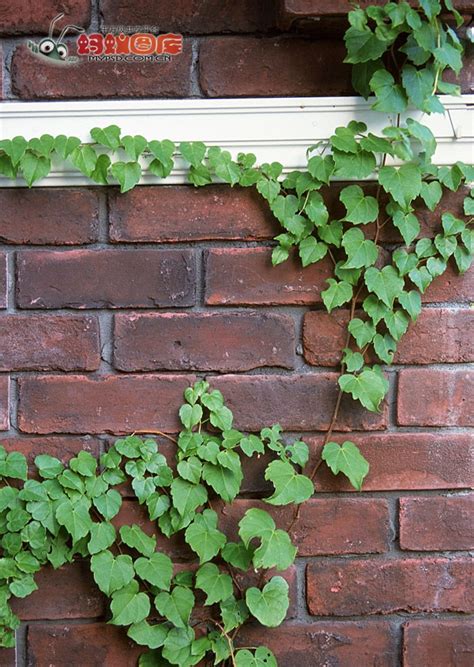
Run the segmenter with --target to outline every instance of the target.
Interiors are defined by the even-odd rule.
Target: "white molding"
[[[114,124],[121,126],[123,134],[141,134],[150,139],[170,139],[174,141],[201,141],[227,149],[235,156],[239,151],[256,153],[258,163],[276,161],[283,163],[285,172],[303,168],[306,163],[305,153],[308,146],[331,135],[336,127],[347,124],[351,119],[364,121],[372,132],[378,132],[387,125],[395,122],[395,118],[370,109],[372,101],[356,97],[273,98],[93,101],[55,102],[0,102],[0,138],[5,139],[20,135],[30,138],[46,133],[78,136],[84,141],[90,141],[89,129]],[[415,111],[403,114],[419,120],[430,128],[437,139],[438,148],[433,161],[438,165],[451,164],[459,160],[469,163],[473,162],[474,125],[472,121],[473,95],[441,97],[447,113],[428,115]],[[43,186],[91,185],[91,180],[66,165],[54,165],[50,175],[36,184]],[[186,166],[177,160],[176,168],[164,182],[145,170],[141,182],[145,184],[172,183],[186,183]],[[25,186],[21,178],[14,182],[0,176],[0,187]]]

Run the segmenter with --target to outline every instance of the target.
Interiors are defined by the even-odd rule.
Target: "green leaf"
[[[168,510],[170,506],[170,501],[168,496],[164,494],[153,493],[146,499],[146,503],[150,519],[153,521],[164,514]]]
[[[403,311],[399,310],[393,310],[395,311],[390,311],[384,316],[384,320],[391,335],[396,341],[400,340],[400,339],[406,331],[408,327],[409,323],[409,319]],[[400,295],[398,298],[400,299]]]
[[[319,237],[329,245],[333,245],[338,248],[340,247],[343,233],[343,226],[341,221],[332,221],[331,223],[318,227],[318,233]]]
[[[225,631],[228,632],[242,625],[247,619],[249,615],[248,609],[244,600],[240,599],[238,600],[230,596],[220,603],[220,607],[221,615]]]
[[[152,649],[160,648],[164,644],[170,628],[164,624],[151,625],[145,620],[138,623],[135,623],[128,628],[127,635],[137,644],[143,646],[147,646]],[[160,663],[158,662],[150,662],[150,667],[158,667]],[[141,661],[138,665],[142,665]]]
[[[427,260],[426,267],[431,275],[434,277],[436,277],[443,274],[447,267],[447,262],[439,258],[432,257]]]
[[[81,142],[79,138],[75,137],[68,137],[64,135],[57,135],[54,141],[54,149],[63,160],[67,159],[70,154],[79,146]]]
[[[259,646],[253,654],[247,649],[240,649],[235,654],[235,663],[236,667],[277,667],[277,662],[272,652],[267,647]]]
[[[96,554],[106,549],[114,543],[116,535],[114,526],[106,522],[101,523],[94,523],[90,530],[90,539],[88,543],[88,549],[90,554]]]
[[[394,214],[392,219],[394,224],[399,230],[406,245],[409,246],[417,237],[420,232],[420,225],[416,216],[412,213],[406,213],[397,209]]]
[[[90,508],[90,504],[84,497],[76,503],[70,500],[63,501],[57,508],[55,514],[57,520],[60,525],[64,526],[73,538],[74,541],[77,541],[88,534],[92,525],[92,521],[89,512]]]
[[[298,474],[289,462],[276,460],[271,462],[267,467],[265,473],[265,479],[271,481],[275,488],[273,495],[265,499],[266,502],[275,505],[284,505],[292,503],[298,504],[304,502],[314,494],[314,486],[311,480],[304,475]]]
[[[190,589],[180,586],[176,586],[170,593],[166,592],[162,592],[157,595],[155,599],[155,605],[158,612],[174,625],[178,628],[186,628],[188,624],[189,618],[195,602],[195,597]]]
[[[420,295],[417,291],[413,290],[408,292],[403,292],[397,297],[399,302],[411,317],[412,321],[416,321],[418,317],[421,312],[421,299]]]
[[[374,349],[379,359],[384,363],[391,364],[393,360],[394,353],[396,350],[396,343],[392,336],[385,334],[384,335],[377,333],[374,338],[373,343]]]
[[[324,183],[329,184],[329,182],[335,167],[333,158],[330,156],[323,157],[319,156],[313,156],[308,161],[308,170],[312,177]]]
[[[330,278],[325,281],[330,285],[327,289],[321,292],[321,296],[325,306],[329,313],[335,308],[342,305],[347,302],[350,301],[353,295],[353,286],[344,281],[337,281],[334,279]]]
[[[114,490],[109,490],[103,495],[93,498],[92,502],[96,508],[102,515],[105,519],[110,520],[119,512],[122,501],[120,494]]]
[[[454,71],[458,76],[462,68],[462,55],[460,51],[446,42],[444,45],[435,49],[433,53],[436,61],[444,67],[448,67]]]
[[[354,228],[345,232],[342,239],[342,244],[348,256],[348,260],[342,265],[342,269],[353,269],[367,267],[372,265],[376,262],[378,255],[378,247],[373,241],[364,239],[366,238],[360,229]]]
[[[239,444],[241,449],[246,456],[251,457],[255,453],[260,454],[264,454],[264,446],[260,438],[252,434],[242,439]]]
[[[447,236],[455,235],[463,232],[466,226],[464,221],[457,218],[449,212],[442,214],[442,226],[444,231]]]
[[[415,253],[411,252],[409,254],[406,250],[399,248],[393,252],[392,258],[394,263],[398,270],[401,277],[407,275],[412,269],[416,267],[418,263],[418,259]]]
[[[297,465],[304,467],[309,459],[309,449],[307,444],[302,441],[297,441],[287,446],[286,451],[289,455],[292,462]]]
[[[154,553],[156,545],[156,537],[147,535],[138,525],[134,524],[131,526],[122,526],[120,529],[120,536],[123,542],[128,546],[138,551],[145,556],[149,557]]]
[[[301,241],[299,245],[299,255],[302,261],[303,268],[317,262],[324,258],[327,253],[327,245],[324,243],[318,242],[314,236],[309,236]]]
[[[176,147],[174,143],[166,139],[162,141],[153,140],[148,143],[148,147],[150,151],[156,159],[151,162],[149,166],[150,170],[156,175],[162,178],[167,177],[172,171],[174,164],[173,155]]]
[[[197,515],[192,523],[188,527],[185,532],[185,540],[198,555],[201,564],[214,558],[219,552],[226,542],[226,535],[217,529],[217,514],[213,510],[207,509]]]
[[[133,623],[138,623],[144,620],[150,614],[150,602],[147,594],[139,591],[138,581],[132,580],[127,586],[117,591],[112,594],[111,608],[112,616],[110,623],[117,625],[129,625]]]
[[[179,665],[179,667],[186,667],[199,661],[199,655],[195,660],[191,660],[191,649],[195,635],[193,629],[189,627],[185,628],[179,627],[175,627],[170,630],[166,638],[162,653],[163,657],[171,664]]]
[[[192,456],[187,459],[180,462],[177,467],[178,472],[181,477],[186,480],[194,484],[199,483],[201,477],[202,465],[201,461],[195,456]]]
[[[257,190],[268,202],[272,203],[278,195],[280,191],[280,184],[274,180],[270,180],[266,178],[261,178],[256,185]]]
[[[420,194],[422,184],[420,171],[414,164],[405,164],[398,168],[387,166],[381,168],[379,172],[379,182],[387,193],[391,195],[396,202],[400,204],[403,208],[407,208],[413,200]]]
[[[428,208],[432,211],[435,210],[442,196],[442,189],[438,181],[432,181],[430,182],[423,182],[421,188],[420,195],[423,199]]]
[[[371,91],[369,83],[374,73],[379,70],[383,69],[384,66],[382,60],[377,59],[375,60],[370,60],[364,63],[356,63],[352,68],[352,85],[355,91],[361,95],[366,99],[370,96]],[[364,149],[366,147],[362,145],[363,140],[361,141],[361,145]],[[369,150],[373,150],[371,147]]]
[[[25,480],[27,479],[27,461],[25,456],[19,452],[10,452],[4,459],[0,460],[0,476],[16,479]]]
[[[354,179],[361,180],[369,177],[374,171],[376,167],[376,159],[372,152],[361,150],[356,154],[348,154],[334,150],[333,155],[336,170],[334,175],[341,179]]]
[[[399,113],[403,112],[407,107],[407,99],[404,90],[400,85],[395,83],[393,76],[386,70],[382,69],[375,72],[370,79],[369,86],[377,99],[372,108],[380,112]]]
[[[358,143],[355,138],[354,132],[347,127],[336,127],[334,135],[330,137],[330,142],[332,146],[338,150],[349,153],[357,153],[358,149]]]
[[[14,580],[9,584],[9,590],[15,597],[20,598],[24,598],[31,594],[34,591],[38,589],[38,587],[32,575],[26,575],[22,577]]]
[[[415,108],[424,109],[426,100],[433,94],[434,74],[429,68],[417,69],[412,65],[408,64],[403,67],[402,72],[402,79],[403,85],[407,93],[409,99]]]
[[[173,571],[173,564],[171,560],[166,554],[155,552],[149,558],[141,557],[134,562],[134,567],[137,574],[141,579],[161,589],[168,591],[170,588]]]
[[[95,167],[90,176],[92,180],[100,184],[106,185],[109,183],[108,178],[108,171],[111,164],[110,159],[108,155],[103,154],[98,156]]]
[[[364,348],[367,344],[371,342],[376,332],[375,326],[370,322],[365,322],[359,318],[353,318],[348,325],[348,330],[356,341],[357,345],[360,349]]]
[[[203,160],[205,156],[206,150],[206,146],[201,142],[183,142],[179,144],[179,149],[184,159],[191,164],[195,168],[199,167]]]
[[[425,266],[421,266],[420,269],[416,268],[410,271],[408,275],[410,279],[419,289],[423,294],[432,281],[433,277]]]
[[[191,430],[195,426],[201,421],[203,414],[202,408],[198,403],[192,406],[188,404],[185,404],[180,407],[179,413],[180,419],[182,423],[187,430]]]
[[[253,550],[246,548],[244,544],[242,543],[227,542],[221,552],[222,558],[228,563],[235,567],[244,571],[248,570],[252,562],[253,556]]]
[[[350,441],[345,441],[341,446],[334,442],[329,442],[324,446],[321,457],[336,476],[340,471],[348,478],[352,486],[357,490],[361,490],[363,481],[369,470],[369,464],[360,452],[357,446]]]
[[[240,490],[240,486],[243,478],[240,462],[237,456],[233,469],[222,465],[216,465],[206,462],[203,467],[203,478],[225,502],[232,502]]]
[[[93,575],[95,581],[100,590],[109,596],[115,591],[119,590],[126,586],[132,581],[134,574],[133,561],[129,555],[120,555],[114,558],[113,554],[107,550],[91,556],[91,568]]]
[[[304,210],[310,220],[318,227],[324,225],[328,221],[329,215],[327,208],[322,197],[319,192],[311,192],[305,205]]]
[[[200,484],[193,484],[183,479],[177,478],[171,483],[171,494],[174,506],[181,516],[186,516],[195,511],[199,506],[204,504],[207,500],[208,495],[204,486]],[[203,473],[204,480],[206,478]]]
[[[114,150],[120,147],[120,135],[121,131],[119,127],[115,125],[111,125],[104,128],[93,128],[90,133],[95,142],[96,142]]]
[[[121,142],[129,159],[136,162],[147,146],[147,140],[143,136],[139,135],[131,136],[127,135],[122,138]]]
[[[261,540],[260,546],[256,549],[253,559],[253,564],[255,568],[270,568],[275,567],[279,570],[285,570],[292,564],[296,555],[296,549],[292,544],[288,534],[284,531],[276,528],[275,523],[269,514],[263,510],[256,508],[251,508],[245,512],[244,516],[239,523],[239,534],[246,547],[248,548],[252,539],[257,538]]]
[[[215,410],[211,410],[210,417],[210,423],[215,427],[223,431],[228,430],[232,428],[233,418],[232,413],[227,407],[223,406]]]
[[[462,246],[458,245],[454,253],[454,258],[459,271],[461,274],[466,272],[470,267],[473,260],[473,256],[468,249]]]
[[[343,61],[351,64],[362,63],[380,58],[385,52],[387,48],[387,43],[378,39],[368,28],[360,29],[352,25],[346,32],[344,38],[348,55]]]
[[[202,590],[206,593],[207,597],[204,604],[210,605],[229,599],[233,592],[233,585],[232,578],[227,574],[222,573],[216,565],[212,563],[206,563],[198,569],[196,576],[196,587]]]
[[[275,576],[266,584],[262,590],[255,587],[247,588],[245,599],[249,610],[254,617],[263,625],[267,627],[276,627],[281,624],[285,617],[289,606],[288,588],[288,583],[281,576]]]
[[[141,177],[141,165],[135,162],[121,162],[119,161],[112,164],[111,169],[112,174],[116,179],[120,185],[120,190],[122,194],[130,190],[137,185]]]
[[[361,369],[364,364],[364,358],[361,353],[352,351],[348,348],[344,348],[343,353],[343,362],[348,372],[351,373],[355,372]]]
[[[382,374],[371,369],[364,369],[359,375],[345,374],[339,378],[338,383],[343,392],[351,394],[353,398],[360,401],[362,405],[372,412],[380,412],[380,404],[388,390],[388,381],[384,378]]]
[[[344,219],[355,224],[366,224],[376,220],[379,212],[378,201],[373,197],[364,195],[364,192],[360,186],[356,185],[352,185],[344,188],[340,193],[340,199],[346,207],[347,213]]]
[[[390,308],[392,308],[394,300],[402,291],[404,286],[404,280],[398,274],[395,268],[391,266],[386,266],[380,270],[374,267],[369,267],[365,273],[364,280],[369,291],[375,293],[378,298],[386,305]]]
[[[49,174],[51,167],[51,160],[47,157],[43,156],[39,156],[29,151],[26,151],[20,160],[20,167],[24,178],[29,188],[37,181]]]
[[[444,236],[440,234],[435,235],[434,243],[436,248],[445,260],[452,256],[457,246],[457,241],[455,237],[451,236]]]
[[[76,457],[72,458],[69,463],[69,467],[75,472],[83,476],[89,477],[95,475],[97,467],[97,461],[95,457],[85,450],[81,450]]]
[[[89,145],[82,146],[79,146],[72,151],[69,158],[73,165],[77,167],[82,173],[89,177],[95,170],[98,157],[94,149]]]

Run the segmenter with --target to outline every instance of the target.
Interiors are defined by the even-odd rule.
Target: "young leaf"
[[[171,560],[166,554],[155,552],[148,558],[140,557],[134,563],[134,567],[137,574],[141,579],[163,590],[169,591],[173,572],[173,564]]]
[[[356,185],[352,185],[343,189],[340,194],[340,200],[344,203],[347,213],[344,219],[355,224],[366,224],[375,220],[378,215],[379,209],[377,200],[373,197],[364,195],[364,192],[360,186]]]
[[[369,291],[374,293],[387,307],[392,308],[394,300],[402,292],[404,285],[404,280],[399,275],[395,268],[391,266],[386,266],[380,270],[374,267],[369,267],[365,273],[364,280]]]
[[[235,654],[235,663],[236,667],[277,667],[277,662],[274,655],[267,647],[259,646],[255,651],[255,653],[251,653],[248,649],[240,649]]]
[[[114,150],[120,147],[120,135],[121,131],[119,127],[115,125],[111,125],[104,128],[93,128],[90,133],[95,142],[96,142]]]
[[[360,452],[357,446],[350,441],[345,441],[341,446],[334,442],[329,442],[324,446],[321,457],[327,464],[335,476],[341,471],[347,477],[354,488],[360,491],[364,480],[369,470],[369,464]]]
[[[372,412],[380,412],[380,404],[388,390],[388,381],[384,378],[382,374],[371,369],[364,369],[359,375],[345,374],[339,378],[338,383],[343,392],[351,394],[353,398],[360,401],[362,405]]]
[[[381,167],[379,174],[379,182],[387,193],[391,195],[396,202],[406,209],[415,198],[420,194],[422,184],[420,171],[414,164],[405,164],[398,168],[389,166]]]
[[[138,623],[144,620],[150,612],[150,602],[147,594],[139,591],[138,581],[132,580],[128,585],[112,594],[111,608],[112,614],[112,618],[110,622],[115,625],[129,625],[133,623]]]
[[[94,579],[100,590],[109,596],[115,591],[122,589],[132,581],[134,574],[133,562],[130,556],[126,555],[120,555],[114,558],[113,554],[107,550],[99,553],[91,557],[91,568]]]
[[[335,308],[342,305],[347,302],[350,301],[353,295],[353,286],[344,281],[337,281],[334,279],[330,278],[325,281],[329,284],[329,287],[321,293],[322,298],[326,309],[330,312]]]
[[[188,527],[185,532],[185,540],[198,555],[201,564],[214,558],[219,552],[226,542],[226,535],[217,529],[217,514],[213,510],[207,509],[197,515],[194,520]]]
[[[296,555],[296,549],[292,544],[288,534],[282,530],[276,529],[276,525],[270,515],[266,512],[257,508],[252,508],[246,511],[244,516],[239,523],[239,534],[246,547],[248,548],[252,539],[257,538],[261,540],[261,543],[254,553],[253,562],[255,568],[270,568],[275,567],[279,570],[285,570],[292,564]]]
[[[267,627],[276,627],[281,624],[285,617],[289,606],[288,588],[288,583],[281,576],[275,576],[266,584],[262,590],[255,587],[247,589],[245,597],[248,609],[255,618],[263,625]]]
[[[178,628],[186,628],[188,623],[191,612],[194,606],[195,600],[194,595],[190,589],[180,586],[175,586],[171,592],[162,592],[157,595],[155,599],[155,605],[158,612],[174,625]]]
[[[112,174],[120,184],[120,189],[121,193],[125,193],[137,185],[141,177],[141,165],[135,162],[123,162],[119,161],[112,164],[111,169]]]
[[[224,601],[231,597],[233,592],[233,584],[232,579],[228,574],[222,573],[214,563],[206,563],[198,569],[196,576],[196,587],[202,590],[206,593],[207,597],[204,604],[209,605]]]
[[[134,524],[130,526],[122,526],[120,529],[120,536],[123,542],[128,546],[136,550],[145,556],[151,556],[155,550],[156,544],[156,537],[147,535],[138,525]]]
[[[271,462],[267,467],[265,474],[265,478],[273,483],[275,490],[272,496],[265,499],[266,502],[275,505],[284,505],[292,503],[298,504],[304,502],[314,494],[314,486],[311,480],[304,475],[297,474],[294,468],[289,462],[276,460]]]

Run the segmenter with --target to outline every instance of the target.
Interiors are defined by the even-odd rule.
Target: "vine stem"
[[[177,440],[171,436],[161,431],[157,430],[152,430],[146,429],[148,430],[138,430],[134,431],[132,435],[139,434],[147,434],[158,435],[163,437],[167,439],[176,444],[177,444]]]

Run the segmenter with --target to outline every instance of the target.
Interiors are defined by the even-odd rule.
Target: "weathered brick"
[[[27,663],[29,667],[38,667],[47,665],[51,667],[59,667],[79,665],[90,667],[135,667],[139,654],[143,652],[143,647],[138,646],[128,638],[123,628],[103,623],[89,624],[61,624],[29,625],[27,631]]]
[[[73,308],[130,307],[180,307],[193,305],[195,297],[195,268],[193,252],[189,250],[145,250],[138,252],[126,250],[111,249],[107,250],[32,251],[19,253],[17,263],[18,280],[17,301],[20,308],[56,308],[69,307]]]
[[[474,321],[474,311],[467,309],[456,310],[437,308],[424,308],[416,323],[410,323],[408,332],[400,339],[394,359],[394,363],[407,364],[457,363],[474,361],[474,338],[470,334]],[[311,364],[321,366],[334,366],[339,364],[346,337],[346,329],[350,313],[346,310],[336,310],[330,314],[325,311],[314,311],[305,313],[303,335],[304,353],[306,361]],[[443,333],[442,346],[439,337],[439,331]],[[363,310],[355,316],[364,315]]]
[[[474,271],[470,270],[460,275],[450,262],[445,273],[441,276],[435,279],[432,284],[428,287],[425,293],[422,297],[422,301],[426,303],[438,303],[445,302],[468,303],[474,300]]]
[[[0,667],[16,667],[16,651],[13,647],[12,649],[0,648]]]
[[[383,614],[402,612],[470,612],[473,607],[473,600],[470,591],[470,583],[474,574],[472,561],[466,557],[453,560],[445,558],[395,558],[387,560],[380,558],[370,558],[366,560],[350,559],[326,559],[312,562],[307,567],[307,601],[310,614],[323,616],[334,615],[341,616]]]
[[[183,242],[205,240],[256,240],[272,238],[280,232],[280,227],[263,198],[254,189],[235,188],[231,190],[228,186],[215,185],[204,188],[195,188],[191,186],[163,186],[159,188],[139,187],[123,195],[114,190],[109,199],[110,214],[110,237],[113,242]]]
[[[472,640],[474,633],[474,625],[472,619],[439,619],[433,620],[425,619],[409,620],[403,627],[403,667],[422,667],[426,665],[430,667],[470,667],[474,660],[474,649]]]
[[[86,316],[3,315],[0,331],[0,371],[15,370],[96,370],[100,364],[100,345],[98,320],[94,317]]]
[[[398,425],[443,426],[465,426],[474,425],[474,373],[464,370],[414,369],[406,369],[399,372],[398,402],[397,407],[397,421]]]
[[[447,496],[409,497],[400,499],[400,545],[402,549],[430,551],[441,550],[465,550],[474,549],[474,524],[472,519],[474,515],[474,494],[460,496]]]
[[[298,548],[298,555],[304,557],[331,554],[368,553],[382,553],[388,550],[390,532],[387,501],[385,499],[317,498],[306,502],[301,506],[299,518],[292,527],[291,536],[294,543]],[[221,507],[219,525],[233,540],[237,535],[237,525],[247,509],[254,507],[264,509],[272,515],[278,527],[287,530],[292,523],[295,507],[272,507],[262,501],[250,500],[236,500],[232,505]]]
[[[108,376],[93,379],[86,376],[77,375],[51,376],[46,375],[37,377],[24,377],[19,380],[19,407],[18,424],[22,432],[44,434],[53,433],[100,433],[104,431],[115,433],[127,433],[144,429],[174,432],[180,430],[178,414],[184,390],[196,379],[191,375]]]
[[[321,621],[313,623],[285,623],[276,629],[266,628],[262,634],[262,627],[257,624],[246,624],[238,635],[237,641],[241,646],[262,644],[269,647],[274,653],[282,667],[326,667],[350,667],[374,665],[378,667],[398,667],[396,641],[388,623],[367,621],[348,622],[334,621],[328,622]]]
[[[15,599],[12,605],[14,612],[18,614],[22,620],[49,620],[71,618],[90,618],[102,616],[106,610],[106,598],[97,588],[90,570],[90,564],[86,561],[78,561],[71,564],[65,565],[56,570],[49,566],[41,569],[34,577],[39,589],[24,599]]]
[[[9,427],[9,376],[0,376],[0,430],[7,430]]]
[[[452,433],[443,435],[435,431],[431,433],[419,433],[351,434],[350,440],[354,441],[370,464],[370,470],[363,484],[364,491],[416,490],[431,489],[458,489],[471,488],[474,484],[474,439],[471,434]],[[316,491],[327,492],[341,492],[354,491],[345,477],[341,474],[334,476],[324,463],[318,470],[315,479]],[[322,445],[322,438],[303,437],[311,449],[310,469],[320,460]],[[344,441],[347,435],[334,433],[332,439],[340,443]]]
[[[59,12],[64,12],[64,18],[56,24],[56,30],[58,34],[63,27],[69,23],[84,27],[89,25],[91,13],[91,5],[89,0],[52,0],[40,0],[33,4],[28,0],[17,0],[13,3],[3,0],[0,4],[1,15],[0,34],[48,34],[50,22]]]
[[[235,33],[258,32],[272,28],[275,23],[275,3],[271,0],[241,0],[237,3],[227,0],[160,0],[159,4],[152,0],[143,0],[139,3],[118,3],[114,0],[103,0],[101,4],[101,11],[105,25],[115,25],[119,24],[134,25],[156,25],[160,27],[160,31],[173,31],[181,33],[202,34],[225,32]]]
[[[14,51],[11,68],[12,86],[13,93],[21,99],[63,99],[124,97],[129,98],[186,97],[191,94],[191,82],[192,46],[190,40],[184,40],[182,53],[172,57],[171,62],[140,62],[136,63],[124,62],[89,62],[86,55],[76,64],[64,66],[49,63],[46,58],[41,58],[33,53],[24,45],[18,46]],[[70,43],[70,52],[75,50]],[[37,75],[41,70],[41,78]]]
[[[7,307],[7,291],[8,287],[7,266],[7,257],[6,253],[0,252],[0,309],[3,309]]]
[[[200,49],[199,63],[200,67],[200,84],[206,96],[213,97],[246,96],[327,96],[352,94],[350,66],[343,63],[345,52],[344,43],[340,40],[308,40],[284,37],[268,38],[240,37],[216,37],[205,40]]]
[[[0,240],[4,243],[31,245],[30,244],[66,245],[87,244],[97,240],[98,230],[98,196],[96,191],[84,189],[56,189],[52,198],[50,188],[26,190],[22,188],[13,188],[0,190],[0,208],[2,212],[0,219]]]
[[[167,313],[160,315],[151,314],[141,315],[120,315],[115,317],[115,341],[114,364],[118,369],[126,371],[141,370],[208,370],[229,371],[245,370],[265,366],[278,366],[291,369],[294,365],[295,336],[292,317],[278,314],[254,313]]]
[[[81,437],[66,436],[38,437],[29,438],[27,437],[13,437],[0,438],[0,443],[7,451],[17,451],[23,454],[27,459],[29,470],[29,476],[33,478],[39,478],[34,463],[35,457],[41,454],[48,454],[57,458],[64,463],[66,463],[81,450],[86,450],[98,458],[100,451],[100,441],[89,436]]]
[[[275,267],[271,263],[271,248],[233,248],[231,249],[213,249],[206,252],[206,304],[211,305],[282,305],[286,304],[309,305],[321,302],[321,292],[328,286],[323,282],[333,274],[329,261],[324,260],[303,269],[299,260],[294,258]]]
[[[330,373],[319,374],[250,376],[232,375],[213,378],[213,387],[220,389],[224,395],[227,404],[234,414],[236,428],[253,431],[277,422],[286,430],[304,431],[309,430],[324,430],[328,428],[337,394],[337,375]],[[340,430],[380,430],[385,428],[387,422],[386,409],[380,414],[369,413],[358,405],[349,395],[345,395],[342,401],[336,428]]]

